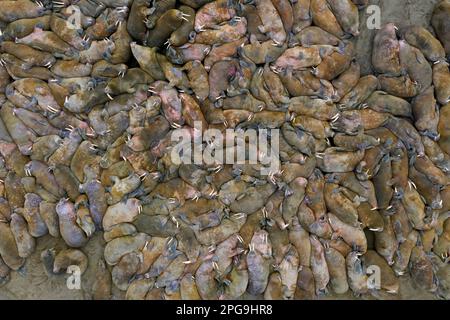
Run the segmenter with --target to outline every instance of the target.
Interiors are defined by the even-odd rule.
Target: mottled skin
[[[148,5],[149,2],[146,0],[136,0],[138,1],[133,1],[128,18],[128,22],[126,23],[127,29],[130,35],[135,39],[141,41],[145,40],[145,36],[147,29],[144,20],[150,12]]]
[[[173,282],[178,280],[183,274],[186,266],[183,262],[186,261],[186,256],[183,254],[181,254],[176,257],[158,277],[155,283],[156,287],[169,287]]]
[[[39,17],[26,19],[20,19],[13,21],[6,26],[6,28],[2,29],[3,33],[3,37],[7,40],[12,41],[16,38],[22,38],[28,35],[33,32],[34,28],[37,26],[41,26],[45,30],[50,30],[50,20],[51,16],[49,15]]]
[[[435,281],[435,277],[432,263],[430,259],[426,254],[422,246],[417,246],[412,249],[409,265],[410,270],[412,278],[416,285],[420,288],[424,290],[432,292],[436,291],[437,287]]]
[[[171,9],[163,13],[156,22],[155,27],[147,32],[145,41],[146,45],[150,47],[158,47],[163,45],[166,40],[171,34],[173,32],[181,26],[183,21],[182,17],[183,12],[179,10],[175,9]]]
[[[445,51],[442,44],[426,29],[422,27],[418,26],[410,26],[401,30],[402,37],[411,45],[421,50],[426,57],[429,61],[434,62],[439,61],[445,59]]]
[[[347,94],[356,86],[360,78],[360,67],[359,62],[353,61],[350,65],[347,70],[342,73],[335,79],[332,82],[333,87],[336,89],[336,94],[339,99],[343,98]]]
[[[40,51],[32,48],[26,45],[20,44],[10,41],[5,41],[0,44],[2,52],[8,53],[13,55],[27,63],[26,67],[30,68],[34,66],[40,66],[42,67],[52,65],[57,61],[54,56],[49,53]]]
[[[292,30],[294,23],[294,15],[292,6],[291,1],[287,0],[274,0],[273,3],[282,21],[286,34],[289,34]]]
[[[84,41],[77,29],[73,25],[72,23],[54,14],[50,20],[50,29],[60,38],[69,44],[73,47],[78,50],[83,50],[90,46],[88,42]]]
[[[88,238],[90,238],[95,232],[96,228],[90,213],[88,206],[88,200],[86,195],[80,195],[76,200],[75,204],[76,214],[77,215],[76,222],[78,226],[82,229]]]
[[[263,293],[268,283],[269,272],[270,264],[270,260],[263,257],[262,254],[255,250],[250,250],[247,256],[246,260],[248,268],[249,278],[249,282],[247,290],[249,293],[255,295]]]
[[[215,44],[221,44],[225,43],[232,42],[241,38],[245,35],[246,31],[247,21],[244,17],[237,20],[233,19],[229,21],[224,24],[218,26],[214,29],[209,29],[199,33],[197,35],[195,38],[195,42],[198,43],[210,45]]]
[[[125,236],[131,235],[132,236],[137,234],[137,232],[136,228],[133,224],[127,223],[122,223],[112,227],[111,230],[105,231],[103,235],[104,240],[107,242],[120,237]]]
[[[137,252],[132,252],[123,256],[117,265],[114,266],[111,271],[112,281],[116,287],[123,291],[127,290],[133,277],[134,277],[138,269],[140,261]]]
[[[153,3],[153,7],[152,7],[146,12],[148,16],[146,20],[143,21],[148,29],[154,29],[158,19],[166,12],[171,9],[175,9],[175,0],[161,0],[163,1],[158,1]]]
[[[150,277],[156,277],[162,275],[171,263],[175,261],[180,255],[184,255],[183,260],[184,262],[186,258],[183,253],[177,250],[177,242],[174,238],[169,238],[164,247],[160,255],[159,255],[151,266],[149,270],[146,274]]]
[[[24,218],[20,215],[16,213],[12,213],[11,218],[10,227],[17,245],[18,253],[21,258],[26,258],[34,252],[35,248],[35,240],[28,231],[28,227],[26,222]]]
[[[391,217],[387,216],[383,216],[384,224],[383,231],[375,233],[375,248],[378,253],[384,258],[389,265],[392,265],[394,262],[394,256],[398,248],[398,243],[394,231],[394,227],[392,223]]]
[[[424,147],[421,141],[419,134],[412,124],[406,120],[398,118],[390,117],[386,123],[385,122],[385,127],[392,131],[404,144],[409,150],[414,150],[420,158],[425,154]]]
[[[327,0],[328,4],[330,5],[331,9],[344,32],[348,33],[356,37],[359,35],[359,14],[357,6],[350,0]]]
[[[51,193],[56,196],[63,196],[63,191],[57,183],[53,173],[49,172],[48,167],[45,163],[35,160],[33,160],[25,166],[25,170],[27,170],[35,177],[37,182],[42,185],[45,189]]]
[[[101,229],[102,221],[107,208],[106,197],[106,193],[105,189],[101,184],[94,173],[86,167],[85,170],[85,181],[81,186],[80,184],[79,190],[87,195],[89,202],[89,208],[95,224],[97,229]]]
[[[81,250],[75,249],[67,249],[61,251],[56,254],[53,266],[53,272],[57,274],[64,272],[70,266],[74,265],[79,267],[81,275],[85,272],[88,266],[88,258]]]
[[[400,40],[399,43],[400,52],[399,50],[400,62],[402,67],[409,75],[412,81],[417,84],[419,93],[422,93],[429,88],[432,83],[432,68],[426,59],[423,53],[418,49],[408,44],[406,41]]]
[[[364,294],[368,292],[368,279],[365,268],[364,268],[361,260],[359,257],[360,253],[353,251],[347,255],[346,260],[347,271],[348,277],[348,282],[350,289],[355,293],[353,294],[359,295]]]
[[[260,31],[267,34],[278,46],[282,46],[286,39],[287,38],[282,19],[276,8],[272,2],[267,0],[256,0],[256,7],[260,18],[262,22],[262,24],[259,28]]]
[[[112,34],[111,39],[114,44],[114,49],[106,51],[104,56],[107,61],[113,64],[126,63],[130,59],[131,55],[131,50],[130,43],[132,42],[132,38],[128,32],[125,23],[120,23],[116,31]]]
[[[63,7],[59,12],[60,16],[65,18],[67,19],[71,17],[75,12],[79,13],[80,17],[80,21],[79,21],[82,28],[87,28],[93,25],[96,21],[94,18],[82,13],[78,5],[70,5],[70,3],[66,4],[68,5],[67,7]],[[104,7],[100,5],[99,8],[104,8]],[[81,2],[84,3],[84,1]]]
[[[239,259],[239,262],[235,264],[233,268],[229,274],[229,278],[231,282],[231,284],[225,287],[225,292],[220,298],[225,300],[228,299],[237,299],[245,293],[248,283],[248,272],[245,259]]]
[[[10,268],[6,264],[0,256],[0,285],[2,286],[10,281]]]
[[[305,196],[305,192],[308,182],[305,178],[299,177],[292,181],[289,185],[289,191],[288,195],[283,202],[282,211],[283,218],[286,223],[290,225],[292,218],[296,215],[298,207],[303,200]]]
[[[394,192],[390,184],[385,181],[391,181],[393,177],[392,174],[391,160],[388,154],[380,161],[378,171],[374,177],[373,176],[373,181],[376,193],[378,208],[383,209],[387,208],[389,206],[393,196]]]
[[[115,45],[117,44],[108,38],[107,38],[103,40],[93,40],[88,48],[84,50],[79,52],[77,56],[81,63],[89,63],[93,64],[98,61],[106,58],[110,57],[111,53],[116,49]]]
[[[372,93],[377,89],[378,85],[378,81],[376,77],[371,75],[360,78],[355,87],[346,95],[340,100],[340,108],[345,110],[346,109],[352,109],[358,107],[362,103],[368,98],[371,97]]]
[[[174,46],[180,46],[185,44],[192,39],[192,33],[194,29],[194,17],[196,17],[196,13],[191,7],[187,6],[180,6],[179,9],[184,15],[187,20],[183,20],[183,21],[180,27],[172,33],[169,39],[169,43]]]
[[[124,21],[128,13],[128,8],[122,8],[110,9],[109,8],[102,12],[102,14],[96,19],[95,23],[90,26],[86,28],[85,34],[89,39],[93,39],[98,40],[108,37],[117,30],[119,24],[125,24]]]
[[[414,116],[415,120],[415,126],[422,134],[427,135],[435,139],[438,137],[437,129],[439,121],[439,112],[434,95],[434,87],[430,86],[427,90],[415,97],[412,104],[412,109]]]
[[[76,52],[74,48],[60,38],[52,31],[47,31],[43,30],[40,26],[36,26],[32,33],[22,38],[17,39],[16,43],[29,45],[34,48],[37,49],[55,54],[65,55],[70,56],[74,56],[75,52]]]
[[[4,181],[5,193],[8,200],[9,204],[12,209],[17,208],[22,208],[24,204],[25,198],[25,191],[23,186],[21,183],[20,178],[17,174],[12,171],[9,171]]]
[[[338,110],[336,107],[336,105],[327,100],[321,99],[316,99],[312,97],[303,96],[299,97],[295,97],[291,98],[289,103],[288,110],[298,115],[313,117],[319,120],[326,121],[332,120],[338,114]]]
[[[330,280],[330,276],[327,264],[325,257],[325,253],[324,249],[322,245],[316,236],[312,235],[310,236],[311,248],[311,270],[314,276],[315,286],[317,295],[321,295],[323,293],[327,291],[327,286]]]
[[[189,86],[189,82],[187,77],[182,68],[174,65],[163,55],[157,54],[157,58],[158,62],[161,67],[165,77],[169,81],[169,85],[171,86],[180,88],[181,90],[188,91]]]
[[[441,61],[438,63],[434,64],[433,69],[433,83],[435,90],[436,99],[440,104],[444,105],[450,102],[450,74],[448,66],[450,66],[445,62]]]
[[[299,44],[303,46],[320,45],[327,45],[338,46],[342,41],[337,37],[320,28],[321,27],[312,26],[306,28],[302,30],[298,33],[290,37],[289,42],[289,46],[292,47]]]
[[[448,58],[450,52],[450,39],[449,34],[450,26],[449,22],[450,8],[450,3],[445,0],[439,3],[435,8],[433,14],[431,18],[431,23],[439,39],[443,45],[445,49]]]
[[[44,15],[47,11],[45,7],[41,7],[32,1],[24,0],[19,0],[17,1],[2,1],[0,4],[0,20],[7,22],[11,22],[17,20],[27,18],[35,18]]]
[[[334,148],[329,148],[325,150],[324,158],[318,158],[318,165],[320,169],[324,172],[349,172],[355,169],[358,163],[363,159],[364,155],[364,151],[348,152],[344,151]]]
[[[114,116],[122,112],[130,111],[134,107],[135,109],[137,104],[138,108],[148,97],[147,86],[142,84],[135,86],[135,92],[131,93],[125,93],[120,95],[116,97],[112,100],[107,102],[103,111],[103,115],[106,117],[106,121],[110,120],[110,117]]]
[[[220,45],[213,45],[211,49],[205,58],[204,67],[208,72],[215,63],[226,58],[230,58],[233,56],[235,56],[240,49],[238,49],[248,43],[245,37],[235,41],[227,43]]]
[[[0,244],[0,253],[2,260],[10,269],[14,270],[18,270],[25,262],[24,258],[20,258],[17,246],[15,241],[14,236],[10,228],[9,224],[4,222],[0,222],[0,235],[1,239]]]
[[[387,94],[386,92],[380,91],[374,91],[370,96],[365,102],[369,108],[378,112],[383,112],[390,113],[395,116],[398,116],[412,118],[412,113],[411,104],[404,99],[399,98],[395,96]]]
[[[52,66],[51,71],[57,76],[66,78],[79,77],[86,77],[90,75],[92,71],[92,65],[88,63],[86,64],[82,64],[75,60],[59,60]]]
[[[129,198],[128,200],[121,202],[115,204],[108,207],[106,211],[102,221],[103,229],[108,230],[113,226],[120,223],[128,222],[132,222],[135,218],[140,212],[139,208],[140,204],[139,200],[135,198]]]
[[[403,275],[407,270],[412,250],[416,245],[419,236],[418,232],[414,230],[409,233],[410,234],[405,235],[405,238],[403,242],[399,244],[399,247],[394,258],[394,263],[392,267],[394,272],[398,275]]]
[[[6,142],[0,142],[0,152],[3,158],[3,164],[7,169],[11,170],[16,174],[21,177],[25,176],[25,173],[23,169],[25,165],[29,162],[29,158],[23,155],[19,150],[17,146],[12,143]],[[6,173],[2,175],[4,177],[8,174]]]
[[[273,42],[271,40],[260,42],[253,38],[249,38],[251,39],[250,44],[244,45],[242,49],[238,49],[238,52],[242,55],[256,64],[258,64],[275,61],[277,58],[281,56],[288,46],[285,44],[279,47],[277,46],[273,46]]]
[[[322,57],[323,58],[332,53],[335,49],[333,47],[320,45],[318,46],[302,47],[298,46],[285,50],[281,56],[274,62],[274,67],[278,68],[281,70],[286,70],[287,68],[291,68],[294,70],[302,70],[306,68],[319,65],[322,61]]]
[[[283,298],[283,289],[282,280],[279,272],[274,272],[270,274],[267,286],[264,292],[264,299],[267,300],[282,300]]]
[[[15,91],[11,94],[13,95],[17,94],[24,97],[30,101],[28,104],[30,106],[36,103],[36,108],[42,113],[48,117],[48,119],[51,119],[58,115],[61,108],[53,96],[48,84],[41,80],[34,78],[30,77],[14,81],[9,87]],[[11,96],[10,90],[8,89],[6,94],[9,99],[14,100]],[[49,106],[51,107],[53,111],[50,111]],[[18,107],[23,107],[19,103]],[[35,111],[37,110],[28,109],[31,111]]]
[[[299,263],[299,256],[297,250],[292,245],[287,252],[285,256],[279,265],[279,270],[281,278],[281,282],[283,286],[283,299],[289,300],[294,298],[295,291],[297,284],[298,273]]]
[[[398,39],[397,41],[395,26],[393,23],[388,23],[381,28],[377,33],[374,40],[374,44],[372,54],[372,63],[376,72],[380,73],[384,73],[388,74],[392,76],[398,76],[401,72],[399,53],[400,49]]]
[[[363,134],[359,134],[355,136],[348,135],[340,133],[337,133],[333,138],[334,143],[338,147],[344,148],[346,150],[352,151],[368,149],[375,146],[379,145],[377,139],[369,135]]]
[[[331,247],[326,242],[324,252],[330,276],[330,281],[329,285],[334,292],[338,294],[343,294],[349,290],[349,287],[347,279],[346,263],[345,258],[339,251]]]
[[[126,73],[128,68],[127,65],[123,64],[112,64],[104,60],[101,60],[96,63],[93,67],[92,72],[92,76],[101,78],[103,77],[114,78]]]
[[[264,80],[273,101],[278,105],[286,104],[290,102],[289,95],[282,82],[278,75],[270,69],[268,64],[265,65],[263,74]]]
[[[257,99],[262,101],[265,103],[266,109],[273,111],[279,109],[277,105],[274,102],[269,92],[266,87],[263,75],[265,70],[262,68],[257,68],[254,73],[250,85],[250,91],[253,96]],[[253,117],[250,121],[255,121]]]
[[[357,206],[346,194],[346,189],[338,186],[340,185],[332,183],[326,183],[324,187],[324,197],[327,208],[331,212],[339,218],[344,222],[355,227],[358,225],[358,217]]]
[[[346,42],[338,48],[330,46],[318,46],[321,55],[322,61],[312,72],[316,77],[331,81],[332,80],[348,69],[353,58],[354,54],[354,45],[350,42]]]
[[[415,96],[419,93],[419,87],[417,83],[413,81],[409,75],[397,77],[383,76],[378,77],[380,82],[380,86],[381,90],[385,91],[388,93],[398,97],[405,98],[411,98]]]
[[[333,135],[332,131],[328,123],[324,121],[319,120],[312,117],[301,116],[299,117],[295,117],[292,121],[292,125],[305,131],[311,134],[314,138],[319,139],[324,139],[328,137],[332,137]]]
[[[60,133],[60,130],[52,126],[47,120],[47,118],[40,114],[27,110],[23,108],[13,108],[13,114],[19,118],[25,125],[37,135],[40,136],[55,135]]]
[[[449,103],[440,108],[440,118],[438,126],[438,131],[440,135],[440,140],[438,141],[439,145],[444,152],[448,155],[450,155],[450,126],[448,120],[449,118],[450,120],[450,103]]]
[[[247,217],[244,213],[243,217],[236,215],[231,215],[231,219],[224,219],[220,225],[215,227],[206,229],[201,231],[197,231],[194,227],[194,231],[199,242],[205,245],[209,245],[216,244],[226,239],[233,234],[239,231],[246,221]]]
[[[188,43],[176,48],[171,46],[167,48],[166,55],[169,60],[173,63],[178,64],[182,64],[191,61],[197,60],[201,61],[205,59],[205,58],[211,50],[211,46],[209,45],[197,43]]]
[[[217,288],[218,290],[218,284],[215,279],[215,274],[212,260],[208,260],[203,262],[197,270],[195,274],[195,282],[198,292],[198,293],[203,300],[216,300],[218,297]]]
[[[68,97],[64,104],[65,108],[74,113],[82,113],[88,111],[96,105],[103,104],[109,100],[107,96],[104,91],[106,85],[102,84],[97,86],[92,90],[80,91]]]
[[[164,117],[160,116],[156,116],[149,121],[149,125],[141,128],[137,130],[131,139],[127,144],[131,149],[138,152],[141,151],[146,150],[157,145],[159,142],[169,130],[169,123]],[[173,109],[168,109],[172,106],[166,103],[165,104],[166,108],[165,109],[170,111]],[[178,100],[172,103],[173,106]],[[179,106],[181,110],[181,101],[180,102]],[[174,120],[178,120],[176,117]]]
[[[18,118],[13,115],[13,109],[11,104],[5,103],[0,110],[0,116],[5,124],[8,131],[20,151],[24,155],[29,155],[31,152],[31,147],[36,137]]]
[[[110,80],[105,88],[105,92],[110,94],[114,96],[119,95],[123,93],[133,93],[136,89],[136,85],[141,84],[151,84],[155,80],[146,72],[139,68],[129,68],[123,77],[118,77]]]
[[[3,94],[5,93],[6,88],[10,82],[10,76],[7,69],[3,66],[0,66],[0,93]],[[2,100],[5,100],[5,96],[3,96]],[[4,102],[0,103],[3,104],[3,103]]]
[[[258,14],[258,11],[255,5],[249,4],[245,4],[241,3],[238,9],[238,15],[247,18],[247,27],[250,38],[254,38],[260,41],[265,41],[270,38],[265,34],[259,30],[259,26],[263,24]]]
[[[353,227],[345,223],[340,220],[333,214],[329,213],[328,215],[330,223],[334,231],[334,235],[342,237],[346,243],[350,245],[354,249],[360,252],[364,253],[367,249],[367,240],[363,230],[357,227]]]
[[[111,289],[112,283],[110,271],[108,270],[105,262],[103,259],[99,259],[97,264],[96,273],[95,279],[92,285],[91,291],[93,300],[109,300],[111,295]]]
[[[212,28],[217,25],[234,17],[236,13],[233,1],[225,0],[219,0],[208,3],[203,6],[196,12],[195,17],[195,31],[199,32],[203,29]]]
[[[150,48],[138,45],[134,41],[130,45],[133,54],[142,69],[147,72],[150,76],[156,80],[165,80],[164,74],[157,60],[156,55],[156,48]]]
[[[298,278],[297,285],[295,293],[295,298],[301,300],[311,300],[316,297],[315,286],[314,276],[312,272],[310,267],[301,266],[299,269],[299,273]]]
[[[94,18],[98,17],[103,10],[105,10],[106,4],[102,3],[98,4],[95,2],[88,0],[80,0],[77,4],[77,5],[83,14],[88,16]],[[120,1],[116,2],[119,3],[119,2]]]
[[[315,25],[332,34],[339,38],[343,38],[344,32],[338,22],[335,16],[331,10],[326,0],[310,0],[310,13],[312,17],[312,21],[313,21]]]
[[[87,243],[88,239],[84,232],[76,223],[76,215],[75,208],[73,203],[65,199],[61,199],[58,203],[56,207],[56,211],[58,215],[59,219],[59,223],[61,236],[64,240],[68,246],[76,248],[82,247]]]
[[[449,156],[445,153],[443,151],[440,147],[438,143],[429,137],[423,136],[422,141],[424,145],[426,154],[433,163],[443,171],[445,172],[449,172],[450,170],[450,160]]]
[[[85,168],[89,166],[93,170],[99,171],[98,164],[100,160],[100,156],[98,155],[96,150],[92,143],[88,141],[83,141],[78,147],[71,160],[70,168],[76,178],[80,181],[85,181]]]
[[[65,137],[60,145],[52,154],[48,159],[48,164],[51,166],[59,164],[70,166],[71,160],[78,147],[82,140],[82,138],[78,130],[74,130],[68,135],[70,136]]]
[[[155,281],[154,279],[138,278],[132,281],[129,286],[126,292],[125,299],[128,300],[144,300],[149,290],[153,288]]]
[[[51,71],[44,67],[29,67],[26,63],[12,55],[5,53],[1,55],[1,59],[3,60],[5,68],[14,80],[18,80],[22,78],[34,78],[43,80],[47,80],[51,79],[53,75]]]
[[[39,204],[39,213],[42,218],[43,222],[44,221],[50,235],[56,238],[60,237],[59,226],[58,216],[56,210],[56,205],[57,204],[46,201],[41,201]]]
[[[116,238],[107,243],[105,247],[104,256],[106,261],[108,265],[115,265],[119,261],[121,257],[128,253],[142,250],[144,247],[146,242],[149,241],[151,237],[148,235],[143,233],[139,233],[135,235],[128,235]]]

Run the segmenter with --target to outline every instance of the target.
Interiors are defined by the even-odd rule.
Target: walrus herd
[[[50,248],[38,253],[49,277],[63,277],[75,265],[82,275],[89,267],[96,270],[95,282],[82,284],[91,299],[316,299],[350,292],[359,298],[387,298],[399,295],[400,277],[410,276],[415,288],[433,293],[438,298],[450,299],[450,71],[450,0],[440,1],[432,12],[430,29],[413,25],[403,28],[387,22],[376,33],[371,59],[373,73],[362,75],[353,43],[360,33],[360,11],[368,6],[367,0],[0,0],[0,293],[13,271],[25,274],[24,263],[35,252],[39,238],[50,235],[65,245],[63,251]],[[268,144],[280,146],[275,160],[279,168],[264,175],[265,163],[176,162],[172,156],[177,144],[172,133],[182,130],[202,151],[216,142],[195,140],[196,135],[210,131],[223,135],[231,129],[235,132],[269,132]],[[101,234],[105,244],[103,258],[88,256],[83,250],[96,232]],[[268,153],[259,147],[245,152],[245,158]],[[124,295],[113,295],[113,287]]]

